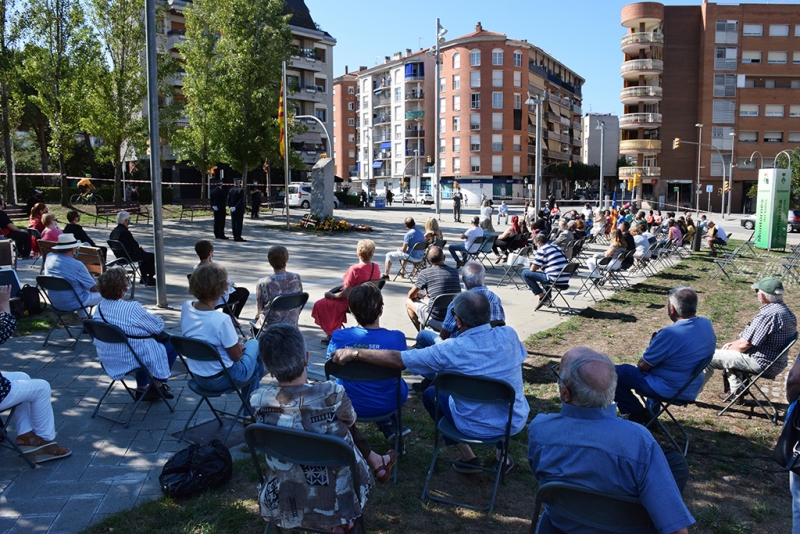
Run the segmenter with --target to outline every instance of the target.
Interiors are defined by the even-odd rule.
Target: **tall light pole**
[[[440,25],[440,19],[436,18],[436,25],[435,56],[435,75],[434,83],[436,88],[434,128],[435,132],[434,161],[434,180],[433,191],[435,196],[436,216],[439,220],[441,211],[441,199],[440,182],[441,178],[440,167],[440,155],[439,148],[441,135],[439,121],[441,112],[440,107],[441,85],[439,80],[440,76],[441,62],[440,45],[445,42],[444,35],[448,32]]]
[[[735,136],[735,132],[731,132],[729,135],[731,136],[731,154],[730,167],[728,179],[728,183],[731,191],[728,191],[727,206],[727,214],[730,215],[731,211],[732,184],[732,175],[734,166],[734,150]],[[724,167],[724,161],[723,164]]]
[[[535,165],[535,183],[534,187],[535,197],[535,213],[538,213],[542,206],[541,190],[542,174],[541,166],[542,156],[542,100],[528,93],[528,97],[525,103],[527,106],[536,105],[536,142]]]
[[[726,168],[724,164],[724,159],[722,156],[722,152],[715,146],[711,144],[704,144],[696,142],[685,141],[678,138],[675,138],[673,142],[673,150],[679,149],[682,143],[686,144],[695,145],[705,146],[716,151],[718,155],[721,162],[723,181],[723,185],[726,180]],[[725,214],[724,203],[721,210],[721,215],[723,219]],[[724,193],[724,187],[723,190]]]
[[[599,119],[595,129],[600,131],[600,178],[599,185],[598,208],[604,209],[603,203],[604,199],[604,135],[606,128],[604,122]]]
[[[700,196],[699,194],[701,186],[700,180],[701,160],[702,134],[703,124],[697,124],[695,125],[699,130],[698,136],[697,173],[697,180],[695,192],[696,202],[696,212],[700,213],[699,212],[700,206],[699,208]],[[724,186],[723,188],[723,195],[724,193]],[[723,164],[724,167],[724,161]]]

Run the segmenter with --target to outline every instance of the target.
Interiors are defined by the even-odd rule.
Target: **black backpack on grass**
[[[39,289],[26,283],[18,292],[16,297],[10,300],[10,306],[11,312],[17,319],[21,319],[27,316],[37,315],[43,312],[45,307],[41,300]]]

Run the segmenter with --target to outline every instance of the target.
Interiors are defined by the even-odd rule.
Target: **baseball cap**
[[[784,289],[782,283],[779,279],[772,277],[767,277],[752,285],[752,289],[759,290],[765,294],[774,295],[780,295],[784,294]]]

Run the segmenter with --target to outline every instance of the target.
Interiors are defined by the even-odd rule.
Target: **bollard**
[[[693,252],[698,252],[701,250],[702,236],[702,229],[697,229],[693,237],[692,248]]]

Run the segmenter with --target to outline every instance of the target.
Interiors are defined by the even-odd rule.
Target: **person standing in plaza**
[[[456,188],[453,193],[453,210],[454,222],[461,222],[461,205],[463,197],[460,188]]]
[[[262,194],[257,182],[254,182],[253,186],[252,186],[250,191],[251,201],[251,219],[259,219],[259,213],[260,207],[262,200]]]
[[[214,179],[211,183],[215,186],[210,195],[211,205],[214,216],[214,235],[216,239],[229,239],[225,234],[225,227],[227,215],[226,212],[226,195],[221,186],[221,179]]]
[[[245,210],[245,195],[242,186],[242,178],[238,177],[234,179],[234,185],[229,191],[227,197],[228,205],[231,212],[232,230],[234,241],[241,242],[246,241],[241,237]]]

